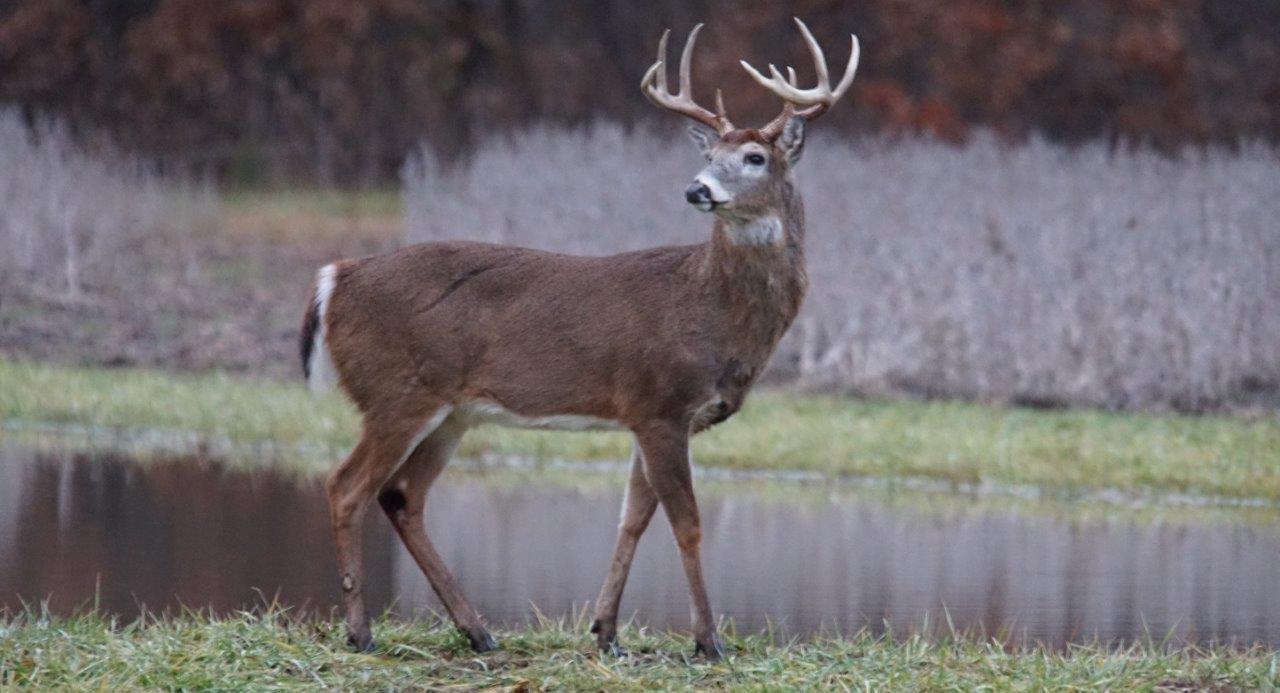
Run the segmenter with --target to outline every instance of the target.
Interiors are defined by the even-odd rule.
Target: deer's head
[[[759,129],[737,129],[727,117],[720,91],[716,92],[716,113],[702,107],[692,100],[691,73],[692,54],[701,23],[691,31],[682,53],[679,68],[679,91],[673,95],[668,89],[665,59],[669,30],[660,38],[657,60],[643,76],[641,90],[655,105],[690,118],[699,123],[690,129],[691,136],[709,163],[685,190],[686,200],[701,210],[737,219],[748,219],[777,208],[792,167],[799,161],[803,150],[806,122],[818,117],[843,96],[853,81],[859,58],[859,46],[856,36],[852,36],[851,55],[843,76],[835,88],[831,87],[825,56],[805,24],[797,18],[796,22],[812,55],[818,84],[810,89],[797,88],[796,71],[788,66],[786,78],[771,64],[771,77],[766,77],[743,60],[739,62],[753,79],[783,100],[782,113]]]

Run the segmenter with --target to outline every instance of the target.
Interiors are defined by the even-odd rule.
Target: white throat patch
[[[776,245],[780,243],[783,235],[783,227],[781,221],[775,216],[766,216],[742,222],[726,221],[725,229],[729,239],[734,245],[753,246]]]

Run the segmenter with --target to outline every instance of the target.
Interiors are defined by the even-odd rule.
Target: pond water
[[[1046,511],[927,496],[913,501],[868,492],[823,490],[798,485],[717,483],[701,489],[706,570],[713,607],[745,633],[772,627],[782,636],[889,626],[898,634],[946,623],[1019,642],[1129,641],[1172,634],[1174,641],[1280,645],[1280,519],[1150,519],[1123,513]],[[184,605],[224,612],[259,605],[273,597],[304,612],[327,613],[339,600],[325,505],[319,482],[300,483],[263,473],[247,474],[188,459],[141,464],[113,456],[55,456],[0,445],[0,607],[17,608],[22,601],[46,600],[58,614],[95,602],[104,610],[127,616]],[[622,479],[598,475],[584,484],[539,481],[536,474],[450,472],[435,486],[428,504],[428,530],[475,605],[492,625],[520,625],[534,618],[535,609],[552,617],[569,614],[595,598],[610,554],[621,497]],[[642,541],[623,603],[623,612],[653,626],[688,628],[687,594],[668,527],[659,516]],[[438,605],[429,587],[376,510],[368,521],[367,568],[371,608],[414,617]]]

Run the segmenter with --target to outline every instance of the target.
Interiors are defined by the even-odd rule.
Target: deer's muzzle
[[[718,202],[712,198],[712,192],[709,186],[699,181],[696,181],[686,188],[685,193],[686,200],[702,211],[711,211]]]

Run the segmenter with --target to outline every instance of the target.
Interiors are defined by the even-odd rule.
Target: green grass
[[[1273,415],[1252,418],[1121,413],[1086,410],[1044,411],[955,402],[879,401],[765,390],[753,395],[739,416],[696,439],[694,455],[698,465],[745,470],[804,470],[830,476],[917,477],[947,482],[1033,485],[1064,496],[1103,488],[1280,500],[1280,419]],[[247,444],[271,442],[286,449],[301,444],[319,444],[325,452],[298,463],[319,472],[353,443],[359,419],[338,394],[315,398],[298,383],[215,374],[193,375],[149,371],[67,367],[0,360],[0,419],[12,430],[17,422],[47,422],[121,428],[178,429],[211,439]],[[467,435],[463,455],[491,454],[570,459],[622,459],[629,453],[630,441],[625,434],[541,433],[483,427]]]
[[[1076,646],[1062,653],[1041,648],[1009,653],[1001,645],[958,636],[889,638],[866,635],[779,645],[762,636],[726,638],[730,656],[714,665],[685,657],[692,649],[687,638],[626,628],[620,638],[633,654],[620,658],[598,656],[583,623],[546,622],[522,631],[498,633],[500,649],[475,656],[452,627],[383,619],[374,626],[379,648],[371,654],[357,654],[344,647],[340,625],[331,621],[296,621],[275,610],[214,619],[195,614],[123,624],[94,614],[58,619],[27,613],[0,623],[0,686],[82,690],[193,689],[240,690],[323,688],[346,690],[452,689],[653,690],[711,689],[782,690],[1275,690],[1279,685],[1280,654],[1262,650],[1172,649],[1150,644],[1119,650]]]
[[[221,197],[220,231],[234,242],[240,239],[253,243],[267,242],[297,249],[308,243],[320,243],[321,247],[366,253],[375,248],[401,244],[403,237],[402,205],[398,190],[391,187],[365,190],[299,189],[273,190],[243,189],[227,191]]]

